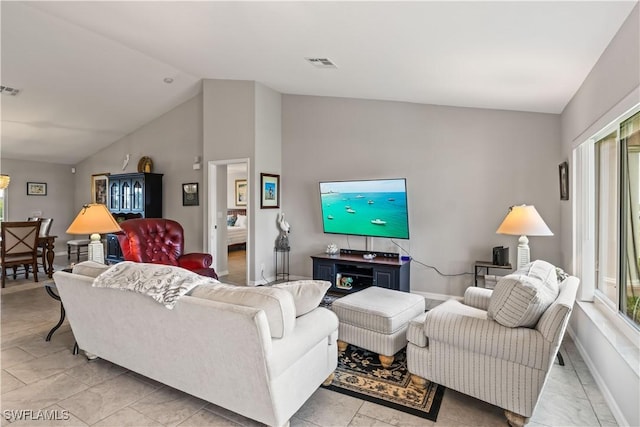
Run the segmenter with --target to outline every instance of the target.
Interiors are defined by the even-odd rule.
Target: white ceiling
[[[388,100],[458,106],[555,113],[560,114],[638,1],[607,1],[493,2],[421,1],[407,2],[152,2],[1,2],[1,84],[21,89],[19,96],[2,95],[1,157],[71,164],[77,163],[197,94],[203,78],[255,80],[282,93]],[[306,62],[304,57],[328,57],[337,64],[338,69],[318,69]],[[165,76],[175,79],[171,85],[163,82]]]

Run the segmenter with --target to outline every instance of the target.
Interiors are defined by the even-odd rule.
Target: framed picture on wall
[[[235,180],[235,206],[247,206],[247,180],[243,179]]]
[[[564,162],[559,165],[559,173],[560,195],[560,200],[569,200],[569,177],[568,162]]]
[[[198,206],[199,202],[198,183],[183,183],[182,186],[182,200],[183,206]]]
[[[108,179],[109,173],[101,173],[99,174],[93,174],[91,177],[91,199],[92,203],[107,204],[108,184]]]
[[[261,208],[265,209],[270,208],[279,208],[280,192],[280,188],[279,181],[281,176],[274,174],[261,173]]]
[[[27,182],[27,195],[34,196],[46,196],[47,194],[47,185],[46,183],[34,182]]]

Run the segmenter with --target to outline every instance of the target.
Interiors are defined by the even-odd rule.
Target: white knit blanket
[[[197,274],[179,267],[156,264],[138,263],[125,261],[114,265],[97,277],[93,282],[93,286],[131,291],[149,296],[169,309],[173,309],[179,298],[197,286],[203,284],[219,283],[217,280]]]

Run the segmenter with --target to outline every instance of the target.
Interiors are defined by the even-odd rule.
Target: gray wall
[[[254,208],[249,220],[253,225],[253,235],[256,250],[253,264],[248,264],[248,268],[253,270],[252,278],[261,282],[263,274],[267,280],[275,279],[274,251],[273,253],[274,244],[279,232],[276,222],[280,209],[261,209],[260,173],[265,173],[281,175],[282,137],[282,95],[263,85],[257,83],[255,94],[255,124],[256,128],[255,143],[255,158],[250,176],[255,190],[251,195]],[[281,208],[284,199],[281,192],[280,203]],[[281,179],[280,184],[282,189],[283,182]],[[264,272],[261,271],[264,264]]]
[[[74,204],[74,176],[69,165],[8,159],[2,158],[2,173],[7,174],[12,178],[7,191],[7,220],[12,221],[18,221],[25,220],[40,210],[43,217],[52,217],[53,221],[50,234],[58,236],[55,249],[57,253],[67,252],[63,242],[73,237],[66,234],[66,230],[80,210],[81,204]],[[26,196],[26,182],[43,182],[47,184],[47,196]]]
[[[250,163],[254,158],[255,143],[255,83],[250,81],[212,80],[203,80],[203,130],[204,134],[203,141],[204,160],[206,165],[205,171],[205,194],[210,195],[211,191],[208,187],[210,183],[208,162],[244,159],[250,159],[249,169],[254,166]],[[217,212],[209,212],[209,205],[206,206],[204,220],[215,222],[218,230],[224,230],[217,233],[217,247],[212,251],[214,255],[221,262],[220,271],[224,272],[227,268],[226,253],[227,249],[226,232],[227,183],[226,168],[217,167]],[[247,265],[252,265],[252,260],[255,255],[255,246],[253,240],[249,239],[247,243]],[[249,198],[247,207],[248,217],[252,217],[252,209],[251,196],[253,189],[251,180],[248,178],[248,192]],[[253,232],[251,223],[248,223],[249,233]],[[251,177],[251,168],[247,174]]]
[[[260,210],[260,202],[259,181],[261,172],[280,174],[281,106],[281,95],[271,89],[256,82],[225,80],[205,80],[203,84],[204,146],[204,160],[210,162],[243,159],[250,159],[247,173],[248,189],[248,226],[247,263],[250,281],[261,281],[261,265],[265,264],[265,274],[268,278],[273,270],[273,245],[277,232],[275,220],[278,210]],[[214,213],[206,213],[207,217],[216,218],[218,229],[226,228],[226,211],[219,210]],[[218,192],[217,206],[227,208],[226,183]],[[226,240],[218,239],[217,254],[227,250]]]
[[[561,116],[563,157],[571,161],[572,149],[586,140],[640,101],[640,10],[637,4],[633,11],[605,51]],[[593,303],[584,302],[576,305],[570,323],[570,330],[578,347],[619,423],[629,425],[640,425],[640,412],[637,405],[640,400],[640,379],[637,366],[631,366],[626,357],[622,356],[621,352],[627,352],[635,346],[625,341],[611,324],[593,307]],[[562,237],[561,241],[564,263],[568,268],[573,261],[572,236],[573,223],[572,205],[565,201],[562,205]],[[637,338],[635,349],[637,355]]]
[[[416,261],[433,266],[445,273],[472,272],[474,260],[491,260],[491,247],[499,245],[509,246],[512,265],[516,259],[517,236],[503,236],[495,233],[510,205],[533,203],[552,231],[559,234],[560,220],[558,165],[560,158],[560,121],[557,115],[446,107],[406,103],[322,97],[283,95],[282,185],[283,207],[292,228],[290,239],[292,246],[291,262],[293,275],[311,276],[311,254],[322,252],[328,243],[334,242],[341,248],[365,249],[364,238],[324,234],[322,230],[318,189],[318,181],[407,177],[410,230],[411,240],[398,242],[415,258],[411,268],[411,291],[460,296],[473,281],[472,275],[443,277]],[[531,257],[559,264],[561,256],[558,237],[530,237]],[[389,239],[374,239],[374,250],[399,252]]]
[[[185,252],[202,251],[203,222],[202,221],[206,197],[203,191],[202,170],[193,170],[194,157],[198,156],[202,157],[202,96],[198,95],[123,138],[77,165],[75,188],[75,206],[90,202],[90,179],[92,174],[107,172],[113,174],[136,172],[139,159],[144,156],[150,156],[153,162],[153,172],[163,174],[163,216],[177,221],[183,226],[185,234]],[[181,183],[198,182],[200,186],[200,206],[182,206]],[[131,157],[128,165],[123,169],[123,161],[127,153]]]

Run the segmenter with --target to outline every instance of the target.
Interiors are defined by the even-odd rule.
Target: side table
[[[51,282],[43,284],[48,295],[49,295],[54,299],[60,302],[60,318],[57,324],[50,330],[45,339],[48,343],[51,340],[52,336],[56,330],[58,330],[64,321],[66,316],[66,313],[63,304],[59,295],[57,292],[57,288],[55,282]],[[78,353],[78,346],[76,341],[72,352],[74,355]],[[73,271],[70,269],[64,269],[63,271],[69,272]]]
[[[290,247],[282,248],[276,247],[274,248],[275,264],[275,281],[281,280],[288,281],[289,279],[289,263]],[[279,271],[279,264],[282,267]],[[280,257],[280,262],[278,261]]]
[[[498,269],[511,270],[512,268],[511,264],[505,265],[496,265],[489,261],[475,261],[474,268],[474,286],[477,287],[478,277],[483,277],[479,275],[481,269],[485,269],[488,275],[490,269]]]

